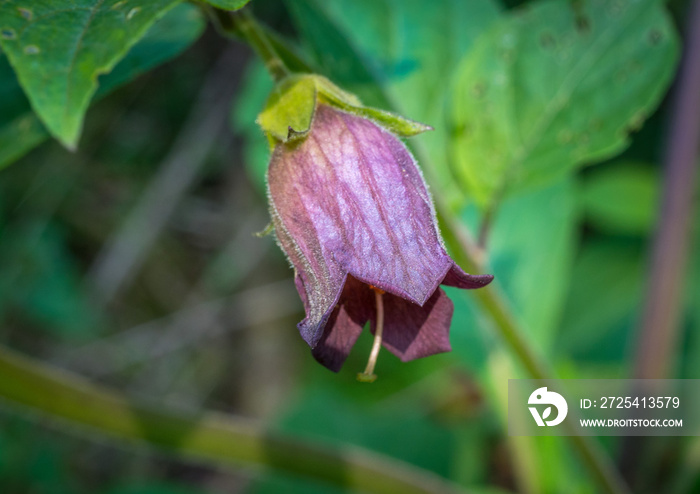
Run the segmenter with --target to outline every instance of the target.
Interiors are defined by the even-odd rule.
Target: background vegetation
[[[327,466],[303,445],[318,444],[353,464],[354,444],[431,472],[473,492],[588,493],[604,489],[577,444],[564,437],[508,437],[505,428],[507,379],[544,371],[563,378],[700,377],[700,230],[691,213],[697,208],[697,184],[690,167],[670,179],[675,150],[691,148],[682,158],[697,165],[697,101],[679,89],[680,33],[700,30],[692,4],[679,0],[470,1],[448,0],[253,0],[249,6],[292,69],[317,71],[370,104],[434,126],[435,131],[410,140],[438,202],[449,248],[466,267],[496,274],[497,286],[485,295],[448,291],[456,306],[451,335],[454,352],[404,364],[383,351],[372,386],[355,382],[368,356],[372,338],[365,333],[338,376],[316,364],[294,326],[303,314],[287,262],[271,237],[253,237],[268,224],[264,179],[269,147],[255,121],[274,82],[237,31],[211,5],[234,10],[246,1],[218,0],[211,3],[54,1],[0,3],[0,340],[7,350],[0,351],[0,491],[17,494],[335,493],[358,488],[331,458]],[[599,462],[618,466],[635,492],[699,492],[700,444],[696,438],[654,438],[632,446],[622,438],[604,438]],[[256,420],[253,429],[270,435],[270,453],[236,459],[270,469],[230,468],[224,453],[197,454],[198,439],[182,440],[207,409]],[[125,403],[174,411],[190,421],[181,423],[138,412],[139,427],[120,425],[131,412]],[[142,440],[136,445],[105,441],[95,410],[110,418],[113,434]],[[381,493],[381,475],[399,466],[356,452],[377,470],[366,478]],[[120,393],[104,397],[74,376],[79,375]],[[81,46],[71,51],[61,43],[66,35],[80,35]],[[232,448],[250,452],[244,428]],[[276,437],[302,440],[285,453]],[[457,238],[466,230],[476,239],[468,250]],[[684,66],[700,67],[700,52],[693,52]],[[137,445],[145,442],[163,446],[175,455]],[[83,402],[82,410],[69,407],[70,396]],[[670,196],[688,200],[669,207]]]

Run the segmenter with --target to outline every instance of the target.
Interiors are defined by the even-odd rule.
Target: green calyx
[[[294,74],[280,81],[270,95],[265,107],[256,120],[272,143],[294,141],[305,138],[310,129],[317,104],[323,103],[374,121],[399,137],[410,137],[432,129],[431,127],[386,111],[364,106],[356,96],[339,88],[323,76],[312,74]]]

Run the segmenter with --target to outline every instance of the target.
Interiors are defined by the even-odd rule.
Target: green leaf
[[[573,178],[565,177],[550,186],[515,195],[505,200],[493,221],[488,242],[490,273],[495,274],[495,282],[500,285],[515,315],[531,340],[543,353],[549,354],[556,336],[568,289],[574,255],[577,225],[577,214]],[[451,337],[452,346],[460,361],[468,365],[471,371],[480,371],[486,365],[490,350],[494,347],[494,334],[490,331],[484,331],[485,325],[471,299],[471,295],[461,290],[446,288],[447,293],[455,303]],[[466,222],[473,231],[479,213],[473,205],[465,213]]]
[[[99,81],[100,85],[94,99],[100,98],[146,71],[176,56],[195,41],[204,29],[205,23],[198,9],[191,5],[183,4],[175,7],[153,25],[142,39],[131,49],[127,55],[110,73],[100,77]],[[10,164],[49,137],[44,127],[32,111],[29,102],[25,96],[4,54],[0,52],[0,169]]]
[[[249,0],[203,0],[206,2],[216,7],[227,10],[234,11],[240,9],[246,5],[251,1]]]
[[[80,0],[54,0],[40,3],[31,3],[19,9],[14,1],[0,3],[0,43],[16,73],[34,109],[52,135],[70,149],[75,149],[82,129],[84,115],[92,96],[97,88],[97,76],[109,72],[159,17],[176,4],[179,0],[154,0],[137,5],[130,1]]]
[[[0,169],[17,159],[44,140],[47,136],[43,126],[31,111],[29,104],[4,53],[0,52]]]
[[[651,232],[656,222],[660,193],[657,172],[651,165],[639,163],[625,163],[605,167],[586,176],[582,179],[580,198],[582,210],[590,223],[605,232],[645,235]]]
[[[339,0],[332,2],[324,2],[321,8],[338,27],[375,76],[384,86],[400,112],[418,120],[427,121],[436,127],[440,121],[436,117],[442,114],[445,93],[455,66],[480,34],[499,18],[499,6],[493,1],[466,2],[459,0],[416,0],[396,2],[391,0]],[[343,60],[336,60],[337,65]]]
[[[567,301],[560,328],[558,350],[572,354],[576,357],[600,361],[617,361],[623,358],[628,348],[630,332],[634,327],[644,292],[645,282],[644,270],[645,260],[642,247],[638,244],[630,241],[606,241],[595,239],[584,244],[574,266],[571,286],[567,296]]]
[[[167,12],[163,17],[159,18],[139,41],[117,65],[112,71],[99,77],[99,87],[94,99],[99,98],[134,79],[141,74],[177,56],[198,39],[206,27],[206,22],[200,11],[196,6],[184,3],[176,6]]]
[[[376,83],[376,78],[345,34],[341,32],[336,24],[325,14],[322,4],[314,0],[286,0],[286,4],[297,28],[302,34],[308,48],[314,56],[317,62],[318,72],[326,76],[336,84],[357,94],[362,100],[366,104],[378,107],[388,107],[388,100]]]
[[[564,304],[573,260],[576,235],[577,215],[573,180],[569,177],[564,177],[549,187],[514,196],[504,203],[496,216],[488,244],[491,262],[497,280],[501,283],[506,294],[511,300],[514,311],[525,329],[539,347],[546,351],[550,349]]]
[[[573,2],[549,0],[538,2],[508,17],[483,36],[461,64],[453,91],[452,116],[455,138],[452,148],[455,170],[463,187],[484,206],[519,188],[548,181],[578,166],[613,156],[628,146],[628,132],[639,127],[660,100],[672,78],[678,57],[677,36],[661,0],[584,0]]]
[[[445,115],[445,95],[457,63],[469,49],[477,37],[499,18],[498,2],[490,0],[467,2],[460,0],[414,0],[397,2],[392,0],[338,0],[327,2],[291,0],[289,4],[295,23],[314,54],[322,72],[334,82],[358,94],[364,102],[382,108],[394,110],[408,117],[432,126],[435,130],[421,137],[436,168],[433,172],[440,182],[441,193],[447,194],[452,185],[452,177],[446,165],[450,134]]]

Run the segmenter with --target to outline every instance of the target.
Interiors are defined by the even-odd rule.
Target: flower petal
[[[322,336],[312,351],[313,356],[322,364],[335,372],[339,371],[360,334],[366,322],[375,316],[374,296],[369,287],[348,275],[343,292],[335,309],[329,318]]]
[[[346,275],[336,263],[328,262],[321,253],[321,248],[317,239],[312,234],[296,238],[291,235],[275,210],[272,203],[271,212],[279,245],[287,255],[295,269],[295,284],[304,305],[306,316],[297,326],[304,340],[313,348],[317,343],[342,291]]]
[[[454,263],[452,267],[447,273],[441,284],[443,285],[466,289],[473,289],[480,288],[489,284],[493,280],[494,276],[489,274],[483,275],[472,275],[465,272]]]
[[[450,351],[449,332],[450,324],[453,313],[453,304],[442,289],[438,288],[430,298],[422,307],[416,304],[390,294],[384,294],[384,322],[383,343],[385,347],[404,362],[438,353]],[[375,331],[376,323],[373,319],[371,331]]]
[[[351,326],[352,317],[340,310],[334,315],[347,276],[352,275],[355,279],[422,306],[435,292],[441,282],[463,288],[477,288],[489,283],[492,277],[468,275],[456,266],[445,250],[438,229],[431,198],[419,169],[410,153],[398,138],[370,120],[321,104],[317,108],[308,136],[301,141],[277,144],[267,171],[271,214],[278,240],[295,269],[295,281],[306,311],[306,317],[298,326],[303,338],[313,349],[324,335],[326,344],[345,347],[334,340],[335,335],[323,331],[330,320],[339,327]]]
[[[268,174],[269,190],[275,225],[282,233],[281,243],[301,277],[313,315],[307,312],[306,341],[314,341],[313,332],[334,302],[333,291],[338,290],[339,274],[349,273],[361,280],[422,305],[432,294],[453,263],[445,252],[438,231],[431,199],[417,165],[404,145],[393,135],[373,122],[320,104],[308,137],[298,145],[279,144],[273,154]]]

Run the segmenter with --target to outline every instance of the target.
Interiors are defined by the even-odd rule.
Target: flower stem
[[[290,71],[277,52],[272,41],[267,35],[250,12],[248,8],[244,8],[234,12],[230,12],[220,9],[211,9],[210,11],[219,28],[226,33],[239,35],[251,46],[264,63],[266,68],[273,79],[278,82],[290,75]]]
[[[4,403],[40,411],[51,416],[55,424],[68,424],[91,436],[97,434],[120,442],[144,444],[200,462],[239,467],[271,468],[281,473],[304,477],[339,487],[343,490],[381,494],[405,493],[416,494],[459,494],[462,490],[431,472],[352,446],[325,446],[267,431],[255,422],[222,414],[208,412],[189,415],[139,405],[108,389],[91,383],[77,375],[32,359],[0,346],[0,394]]]
[[[372,287],[375,294],[376,305],[377,311],[376,320],[375,337],[368,362],[364,372],[358,374],[357,379],[362,382],[374,382],[377,377],[374,373],[374,371],[382,343],[384,319],[383,296],[384,291]]]
[[[477,300],[483,311],[489,315],[494,327],[524,369],[532,378],[540,380],[552,380],[556,378],[555,373],[528,342],[523,331],[511,313],[505,297],[498,289],[496,284],[492,283],[488,286],[470,292]],[[572,445],[605,492],[612,494],[624,494],[630,491],[604,451],[590,437],[578,435],[570,422],[565,422]],[[437,202],[437,207],[446,241],[452,248],[456,261],[469,272],[482,273],[483,269],[479,262],[480,256],[479,249],[472,241],[463,225],[451,214],[444,204]]]

